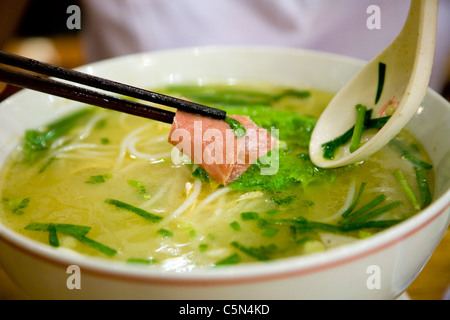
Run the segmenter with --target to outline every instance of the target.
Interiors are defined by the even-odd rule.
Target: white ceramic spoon
[[[364,160],[384,146],[401,131],[418,110],[428,88],[434,57],[437,24],[438,0],[412,0],[407,19],[401,32],[395,40],[372,60],[346,84],[334,97],[320,117],[313,132],[309,148],[311,160],[315,165],[325,168],[333,168],[347,165]],[[341,136],[355,125],[357,116],[355,106],[361,104],[372,110],[372,119],[382,117],[384,108],[393,99],[398,102],[395,110],[386,124],[380,129],[365,130],[357,150],[350,153],[350,142],[337,149],[334,156],[324,155],[323,144]],[[377,91],[382,87],[381,95],[376,104]],[[387,111],[388,117],[393,110],[390,106]],[[379,78],[384,80],[384,85],[379,84]],[[384,63],[385,69],[385,76],[381,70]]]

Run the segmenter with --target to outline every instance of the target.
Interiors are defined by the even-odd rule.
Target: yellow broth
[[[415,170],[418,166],[394,145],[387,146],[364,162],[340,169],[326,170],[327,179],[297,184],[283,190],[235,190],[232,185],[224,187],[211,180],[206,182],[192,176],[196,167],[186,162],[175,165],[171,160],[172,147],[167,141],[170,125],[115,112],[95,109],[81,123],[53,142],[45,153],[31,164],[24,160],[24,146],[19,146],[6,163],[0,175],[1,194],[0,219],[4,225],[30,238],[49,244],[49,234],[56,235],[60,246],[88,255],[122,261],[145,263],[168,270],[188,271],[194,268],[283,258],[324,250],[371,236],[385,228],[362,228],[344,231],[328,230],[328,226],[342,227],[342,214],[356,197],[361,185],[366,184],[355,210],[369,203],[378,196],[383,195],[385,200],[370,211],[394,203],[399,203],[370,221],[402,221],[421,210],[411,200],[395,174],[400,170],[416,199],[421,202]],[[289,95],[272,101],[266,108],[288,111],[317,118],[333,95],[311,89],[306,96]],[[27,228],[32,223],[53,225],[64,224],[87,226],[92,228],[83,236],[114,250],[108,255],[76,237],[56,229],[40,231]],[[212,90],[220,88],[239,90],[239,97],[247,91],[276,95],[282,88],[265,84],[252,86],[211,86]],[[397,139],[422,161],[429,162],[427,156],[414,138],[404,130]],[[208,103],[201,95],[189,97],[191,86],[180,88],[164,88],[169,93]],[[118,201],[160,217],[159,221],[151,221],[136,213],[116,206]],[[307,148],[282,141],[279,145],[300,157],[307,157]],[[433,185],[432,169],[427,168],[426,173],[429,185]],[[313,224],[303,225],[304,221],[322,224],[316,229]],[[223,106],[212,100],[211,105]],[[258,101],[248,109],[258,107]]]

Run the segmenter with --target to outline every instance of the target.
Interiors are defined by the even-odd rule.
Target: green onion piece
[[[153,222],[157,222],[162,221],[163,217],[156,215],[144,210],[131,205],[121,201],[113,199],[106,199],[105,201],[106,203],[114,206],[119,209],[128,211],[136,214],[144,218],[149,221]]]
[[[385,79],[386,68],[386,64],[379,61],[378,83],[375,101],[375,105],[378,103],[382,93],[384,85]]]
[[[105,183],[107,179],[113,178],[111,174],[104,174],[102,175],[98,175],[92,176],[84,183],[91,184],[96,184]]]
[[[251,247],[245,246],[234,240],[231,244],[233,247],[246,254],[260,261],[266,261],[270,259],[269,255],[268,254],[272,252],[276,247],[275,245],[267,246],[255,247]]]
[[[236,231],[240,231],[241,229],[240,224],[236,221],[234,221],[230,223],[230,227],[234,230]]]
[[[155,259],[151,258],[130,258],[126,260],[127,263],[138,264],[145,264],[149,265],[153,264],[157,262]]]
[[[404,176],[403,172],[399,170],[394,171],[394,175],[398,181],[401,185],[404,191],[410,200],[416,210],[420,210],[422,208],[421,207],[417,198],[408,182]]]
[[[352,213],[345,218],[340,221],[339,222],[340,225],[346,224],[352,222],[360,217],[370,210],[377,206],[379,204],[386,200],[386,196],[383,194],[381,194],[377,196],[371,201],[362,207]]]
[[[59,247],[59,242],[57,234],[55,225],[52,223],[50,223],[48,227],[49,235],[49,242],[50,246],[57,247]]]
[[[323,154],[323,158],[333,160],[335,156],[336,149],[343,145],[348,141],[350,140],[353,135],[353,133],[354,127],[353,127],[347,131],[342,135],[329,142],[322,144],[322,148],[324,152]]]
[[[245,127],[238,121],[234,119],[227,116],[225,118],[225,122],[230,126],[234,133],[236,137],[240,138],[241,137],[245,136],[247,132],[246,131]]]
[[[56,244],[54,237],[56,232],[63,233],[73,237],[84,244],[89,246],[96,250],[97,250],[108,256],[116,255],[117,251],[109,247],[89,238],[85,236],[91,229],[92,227],[69,224],[62,224],[34,223],[29,223],[25,228],[25,230],[42,231],[46,231],[54,234],[49,236],[49,241],[52,237],[52,243]],[[52,231],[53,227],[55,229]]]
[[[238,254],[233,254],[215,263],[215,266],[219,266],[232,265],[237,264],[241,262],[241,260]]]
[[[279,229],[271,227],[268,227],[262,234],[262,236],[270,238],[274,236],[278,233]]]
[[[357,195],[350,206],[343,212],[341,216],[344,218],[346,217],[355,209],[359,202],[362,194],[367,184],[366,182],[363,182],[360,187]]]
[[[405,220],[402,219],[397,219],[393,220],[389,220],[369,221],[357,223],[351,223],[344,225],[341,227],[342,231],[351,231],[356,230],[373,228],[374,229],[385,229],[393,226]]]
[[[139,194],[145,199],[148,200],[150,199],[150,195],[148,195],[144,185],[140,182],[136,180],[128,180],[127,183],[131,186],[137,189]]]
[[[353,223],[358,223],[367,221],[375,218],[386,212],[391,210],[403,204],[401,201],[396,201],[389,204],[374,210],[368,213],[353,221]]]
[[[416,178],[418,186],[420,196],[421,200],[421,208],[424,208],[430,204],[432,200],[431,194],[427,177],[427,173],[425,169],[416,167],[414,169],[416,174]]]
[[[352,153],[356,151],[359,148],[364,127],[365,115],[366,115],[367,107],[363,105],[359,104],[355,106],[357,113],[357,114],[355,126],[354,128],[350,146],[350,152]]]
[[[423,161],[411,154],[404,154],[403,157],[405,159],[416,165],[424,169],[431,169],[433,166],[430,164],[424,161]]]
[[[55,226],[57,232],[77,237],[85,236],[91,229],[91,227],[87,226],[68,224],[58,224],[54,223],[53,225]],[[25,230],[40,231],[49,231],[49,224],[47,223],[29,223],[25,228]]]
[[[103,244],[91,239],[84,236],[79,236],[81,237],[75,237],[76,239],[84,244],[89,246],[94,249],[101,252],[106,255],[110,257],[116,255],[117,251]]]
[[[9,211],[10,209],[12,213],[19,215],[21,215],[25,213],[23,210],[24,209],[27,207],[30,201],[30,198],[18,199],[20,198],[17,198],[13,199],[3,199],[7,204]]]

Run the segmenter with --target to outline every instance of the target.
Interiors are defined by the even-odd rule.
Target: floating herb
[[[344,224],[348,223],[353,222],[358,219],[370,210],[377,206],[379,204],[386,200],[386,196],[383,194],[381,194],[377,196],[371,201],[362,207],[346,216],[347,217],[343,219],[338,223],[340,224]]]
[[[343,212],[341,216],[344,218],[346,217],[355,209],[359,202],[362,194],[367,184],[366,182],[363,182],[361,185],[357,194],[350,206]]]
[[[156,259],[152,258],[130,258],[126,260],[127,263],[134,264],[144,264],[148,265],[155,264],[157,262]]]
[[[79,241],[84,244],[108,256],[113,256],[118,252],[111,248],[96,241],[86,237],[86,235],[91,229],[92,227],[69,224],[45,223],[29,223],[25,228],[25,230],[40,231],[44,231],[49,232],[49,241],[50,245],[55,246],[59,246],[59,242],[57,238],[57,233],[62,233],[71,236]]]
[[[192,175],[193,177],[198,179],[203,182],[209,182],[209,175],[204,168],[203,168],[199,166],[193,171]]]
[[[241,137],[245,136],[247,132],[244,126],[238,121],[234,119],[227,116],[225,118],[225,122],[230,126],[234,133],[236,137],[240,138]]]
[[[169,230],[162,228],[158,230],[157,233],[162,236],[165,237],[170,238],[168,237],[173,237],[174,233]]]
[[[429,185],[426,170],[420,167],[415,167],[414,169],[416,174],[416,178],[418,186],[420,196],[421,200],[421,208],[423,208],[427,206],[431,203],[432,199]]]
[[[106,199],[105,201],[106,203],[114,206],[119,209],[128,211],[136,214],[144,218],[149,221],[154,222],[158,222],[164,219],[160,216],[156,215],[144,210],[126,203],[118,200],[112,199]]]
[[[246,254],[256,259],[261,261],[265,261],[270,260],[270,254],[274,252],[277,248],[274,244],[267,246],[253,247],[245,246],[234,240],[231,244],[233,247]]]
[[[215,266],[219,266],[232,265],[237,264],[241,262],[241,259],[238,254],[235,253],[215,263]]]
[[[131,186],[137,189],[139,194],[146,200],[148,200],[151,198],[149,194],[147,192],[144,185],[140,182],[136,180],[128,180],[127,183]]]
[[[107,182],[105,181],[112,178],[112,175],[110,174],[105,174],[101,175],[95,175],[90,177],[85,183],[90,184],[99,184]]]
[[[25,213],[23,209],[25,209],[28,205],[30,201],[30,198],[26,198],[22,199],[18,198],[12,199],[6,199],[6,198],[2,200],[7,203],[6,204],[9,210],[13,213],[19,215],[21,215]]]
[[[245,221],[246,220],[255,220],[259,218],[259,214],[256,212],[244,212],[242,213],[241,214],[241,219]]]

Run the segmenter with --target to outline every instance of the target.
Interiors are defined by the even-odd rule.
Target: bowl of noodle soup
[[[450,134],[450,104],[430,88],[418,111],[398,141],[416,148],[412,152],[431,165],[427,172],[431,197],[425,206],[416,205],[403,191],[396,172],[419,172],[418,165],[405,162],[406,152],[393,157],[398,144],[364,164],[331,172],[308,166],[307,145],[299,137],[311,128],[332,95],[364,65],[362,61],[326,53],[280,48],[246,47],[205,47],[153,52],[120,57],[81,67],[81,71],[132,85],[228,108],[227,113],[250,114],[263,125],[269,119],[290,127],[289,135],[280,126],[280,179],[260,180],[253,172],[229,185],[223,186],[204,178],[196,166],[166,142],[170,125],[90,107],[48,95],[25,90],[4,101],[0,106],[0,161],[2,165],[0,223],[0,264],[11,278],[32,298],[47,299],[394,299],[405,291],[429,259],[448,227],[450,196],[450,145],[446,139]],[[375,198],[393,210],[375,219],[354,221],[372,223],[358,229],[356,223],[349,224],[345,212],[357,198],[358,190],[363,194],[359,207]],[[54,141],[45,156],[28,153],[23,140],[43,132],[35,128],[56,128],[75,119],[78,124]],[[392,222],[385,228],[372,226]],[[412,174],[409,185],[416,183]],[[298,171],[300,165],[309,170]],[[291,168],[283,167],[290,160]],[[414,189],[417,200],[421,194]],[[270,105],[265,105],[270,94]]]

